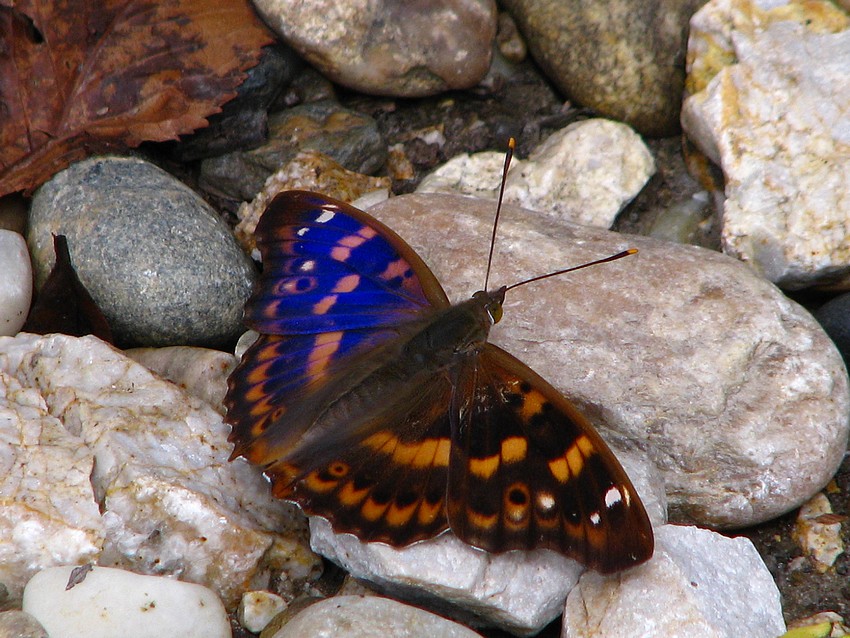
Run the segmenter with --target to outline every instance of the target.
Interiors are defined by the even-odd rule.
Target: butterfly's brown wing
[[[452,385],[447,375],[436,372],[427,384],[406,396],[388,396],[384,410],[346,432],[338,432],[306,446],[291,458],[273,463],[265,471],[273,481],[275,496],[296,501],[306,513],[327,518],[337,533],[353,533],[361,540],[382,542],[397,546],[403,546],[433,537],[447,529],[445,504],[451,428],[448,409],[451,402]]]
[[[553,387],[516,358],[496,346],[487,343],[479,356],[457,371],[453,413],[458,415],[453,427],[453,443],[450,461],[447,506],[450,528],[462,541],[494,553],[514,549],[551,548],[605,574],[647,561],[653,553],[652,527],[637,493],[616,458],[584,416]]]

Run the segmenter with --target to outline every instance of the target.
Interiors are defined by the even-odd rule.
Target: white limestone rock
[[[622,208],[637,195],[655,171],[653,157],[639,135],[626,125],[603,119],[591,119],[572,124],[553,134],[537,147],[527,160],[514,159],[507,177],[504,196],[506,202],[545,212],[556,219],[605,228],[609,228]],[[423,179],[415,192],[455,193],[494,199],[498,196],[504,157],[502,153],[485,152],[455,157]]]
[[[118,569],[94,567],[81,578],[71,579],[74,566],[47,568],[30,579],[24,594],[23,610],[38,620],[52,638],[114,638],[151,638],[170,635],[186,638],[231,638],[230,624],[224,606],[212,590],[196,584],[183,582],[171,578],[140,575]]]
[[[41,336],[22,334],[15,338],[0,338],[0,371],[16,380],[60,422],[80,453],[95,456],[90,488],[101,511],[105,538],[96,562],[146,573],[173,575],[214,588],[230,608],[235,608],[244,589],[266,586],[271,571],[285,569],[293,587],[311,577],[319,568],[318,558],[307,548],[305,522],[295,508],[272,498],[268,486],[257,470],[242,462],[227,462],[231,446],[226,440],[229,429],[215,411],[94,337]],[[65,548],[60,542],[53,551]]]
[[[724,251],[752,265],[760,274],[781,286],[792,289],[824,283],[850,284],[850,125],[850,16],[828,2],[793,3],[782,0],[712,0],[692,18],[689,47],[689,96],[683,103],[682,124],[689,138],[722,170],[725,177],[725,200],[722,205],[722,238]]]
[[[98,557],[104,542],[104,529],[89,479],[94,461],[93,454],[78,437],[66,431],[59,420],[50,414],[47,406],[37,390],[24,386],[0,366],[0,589],[5,591],[7,602],[20,601],[24,587],[31,576],[41,568],[57,565],[90,561]]]
[[[162,377],[178,385],[191,395],[206,402],[217,411],[223,414],[224,410],[222,403],[227,389],[227,378],[239,361],[233,355],[217,350],[188,346],[172,346],[159,348],[138,348],[126,350],[126,355]]]
[[[0,335],[7,336],[16,334],[24,324],[28,316],[32,294],[32,268],[28,249],[23,236],[16,232],[0,228]]]
[[[535,210],[544,211],[553,218],[603,228],[609,228],[623,207],[637,195],[655,171],[654,159],[639,135],[627,125],[609,120],[598,118],[574,123],[553,134],[540,144],[522,165],[509,173],[505,188],[506,201]]]
[[[810,314],[737,260],[708,250],[554,221],[509,205],[503,211],[491,280],[493,287],[602,257],[632,246],[641,250],[636,256],[509,291],[505,304],[505,318],[492,329],[491,340],[512,352],[572,399],[606,436],[613,433],[640,446],[661,470],[670,502],[671,520],[715,527],[741,527],[768,520],[805,502],[828,482],[842,461],[850,428],[850,396],[846,369],[834,345]],[[416,194],[392,198],[369,211],[406,239],[431,267],[453,301],[465,299],[483,284],[493,214],[491,202],[456,196]]]
[[[337,596],[310,605],[268,638],[296,638],[326,636],[350,638],[372,638],[376,636],[391,636],[395,638],[480,638],[479,634],[463,626],[429,612],[388,599],[376,596]]]
[[[644,565],[617,575],[604,576],[588,570],[568,597],[563,618],[563,638],[598,638],[603,636],[626,635],[636,638],[663,636],[671,638],[733,638],[741,636],[752,638],[774,638],[785,632],[779,592],[770,574],[750,541],[742,537],[732,539],[704,529],[667,525],[656,529],[656,549],[654,557]]]
[[[428,174],[422,179],[416,189],[416,193],[432,193],[459,194],[488,199],[497,199],[505,160],[504,152],[486,151],[477,153],[457,155]],[[513,158],[510,169],[515,172],[524,164],[523,160]]]

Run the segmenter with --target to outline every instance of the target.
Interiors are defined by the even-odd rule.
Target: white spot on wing
[[[552,509],[555,505],[555,500],[552,494],[546,492],[540,493],[537,497],[539,507],[544,511],[548,511]]]
[[[623,498],[621,493],[618,487],[614,486],[607,491],[605,495],[605,503],[607,508],[611,508],[616,505],[622,502]]]
[[[323,211],[322,213],[316,220],[317,223],[326,223],[330,221],[335,217],[335,213],[331,211]]]
[[[595,526],[599,526],[601,523],[601,517],[599,513],[600,512],[592,512],[589,517],[591,524]]]

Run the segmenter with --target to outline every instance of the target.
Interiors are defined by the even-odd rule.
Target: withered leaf
[[[23,331],[38,334],[60,333],[76,336],[92,334],[108,342],[112,343],[112,334],[108,323],[102,312],[77,276],[71,261],[67,240],[64,235],[54,235],[55,264],[30,310]]]
[[[207,125],[206,117],[221,110],[220,106],[235,95],[235,88],[245,79],[244,71],[258,62],[261,47],[274,39],[253,12],[248,0],[21,0],[0,0],[0,195],[20,190],[32,190],[71,162],[99,152],[136,146],[145,141],[166,141]]]

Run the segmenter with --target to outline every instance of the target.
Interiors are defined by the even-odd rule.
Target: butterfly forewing
[[[257,464],[266,465],[290,447],[309,425],[307,417],[270,429],[297,405],[302,414],[309,414],[310,408],[328,396],[326,385],[355,356],[398,338],[400,326],[449,303],[443,289],[415,252],[390,229],[356,208],[311,192],[288,191],[276,196],[264,213],[254,235],[263,259],[263,272],[245,310],[245,324],[261,333],[229,380],[229,389],[225,399],[235,456],[242,455]]]
[[[649,519],[633,487],[619,463],[587,420],[555,389],[516,358],[496,346],[488,343],[478,357],[465,365],[458,375],[454,429],[448,488],[448,516],[451,529],[461,539],[474,546],[495,552],[536,547],[556,550],[602,572],[612,572],[643,562],[652,555],[653,541]]]
[[[415,252],[392,231],[378,221],[353,207],[309,192],[287,191],[277,196],[268,207],[257,226],[255,237],[263,259],[263,271],[257,288],[246,306],[245,320],[249,327],[265,334],[319,333],[362,329],[368,332],[384,327],[394,327],[417,316],[424,308],[448,306],[448,301],[440,285]]]

